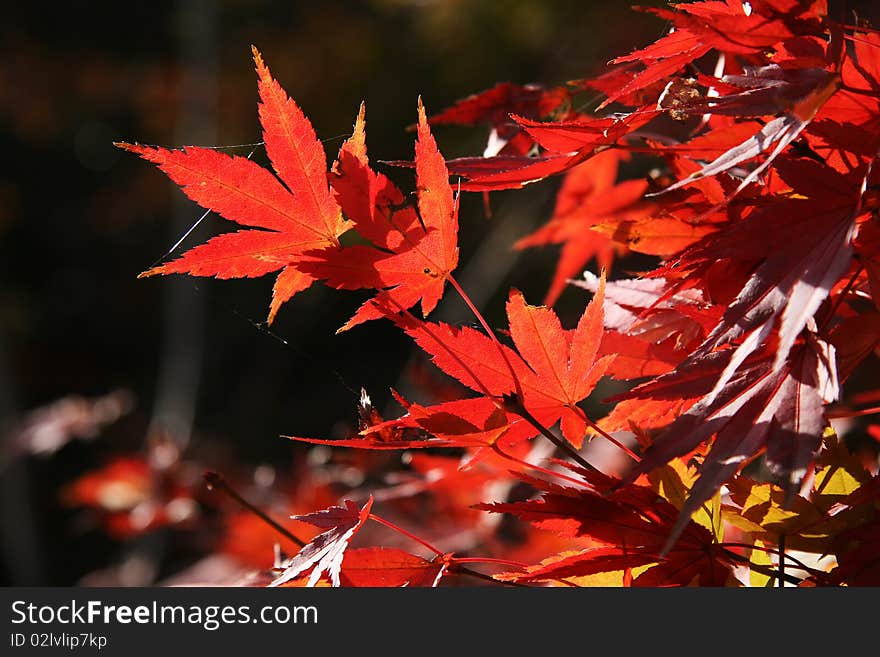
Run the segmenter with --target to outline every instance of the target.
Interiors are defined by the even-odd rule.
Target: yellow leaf
[[[582,587],[623,587],[624,570],[616,570],[584,576],[569,577],[565,580]],[[631,575],[633,580],[641,574],[656,564],[647,565],[636,567],[631,569]]]
[[[768,483],[760,484],[743,477],[729,483],[732,498],[741,507],[740,516],[764,529],[777,533],[796,534],[800,528],[818,521],[822,516],[819,510],[807,500],[799,496],[794,496],[788,507],[784,506],[786,494],[781,488]]]
[[[834,465],[830,465],[820,470],[815,477],[814,490],[823,496],[834,495],[845,496],[857,490],[862,484],[853,474],[844,467],[839,467]]]
[[[696,470],[688,467],[680,459],[674,459],[666,465],[651,472],[648,476],[649,481],[656,492],[678,509],[682,508],[697,477]],[[721,506],[721,496],[719,491],[709,501],[694,512],[692,520],[712,532],[715,538],[720,542],[723,537],[723,532]]]
[[[766,546],[762,541],[755,541],[756,549],[752,550],[750,563],[758,566],[769,567],[774,567],[769,553],[763,549],[758,549]],[[754,569],[750,569],[750,586],[755,587],[771,587],[775,584],[775,579]]]

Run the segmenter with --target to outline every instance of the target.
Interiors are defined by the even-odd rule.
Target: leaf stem
[[[747,565],[753,570],[774,579],[780,575],[777,570],[766,566],[752,563],[750,559],[739,554],[725,549],[726,555],[732,560]],[[797,585],[801,583],[802,580],[786,573],[782,573],[783,579],[787,582]]]
[[[574,461],[586,469],[595,471],[597,469],[582,457],[570,444],[557,436],[541,423],[527,410],[519,397],[505,396],[505,406],[525,419],[545,437],[549,440],[559,449],[564,452]]]
[[[429,550],[442,559],[447,560],[449,570],[455,572],[477,578],[497,584],[508,586],[528,587],[528,585],[515,582],[502,582],[492,577],[466,567],[458,566],[457,563],[464,562],[475,562],[479,561],[490,562],[495,560],[483,559],[472,559],[460,560],[453,557],[449,557],[431,544],[408,531],[391,522],[371,513],[368,518],[401,534],[418,543]],[[496,562],[523,567],[523,565],[516,562],[507,562],[500,559]]]
[[[453,557],[453,562],[458,564],[467,563],[478,563],[495,564],[514,567],[523,570],[527,570],[527,565],[523,563],[511,560],[485,557]]]
[[[418,543],[440,557],[445,557],[444,553],[426,541],[406,530],[391,522],[386,520],[372,513],[369,516],[370,519],[391,529],[401,534]]]
[[[494,332],[489,326],[482,314],[472,301],[469,296],[459,284],[452,274],[447,274],[446,278],[451,285],[463,300],[486,332],[488,336],[495,346],[505,363],[512,379],[517,396],[522,398],[523,394],[521,384],[508,357]]]
[[[504,586],[527,588],[535,588],[531,585],[518,582],[510,582],[497,580],[491,576],[471,569],[466,567],[456,566],[453,562],[449,568],[451,571],[477,578],[485,581]]]
[[[587,424],[591,428],[620,449],[636,462],[640,462],[641,458],[634,452],[615,438],[610,434],[600,427],[587,416],[585,411],[579,407],[574,406]]]
[[[880,406],[874,406],[869,408],[854,410],[840,409],[827,411],[825,415],[828,419],[843,418],[849,418],[875,414],[880,413]]]
[[[737,547],[755,550],[759,550],[767,553],[774,554],[778,554],[778,549],[765,547],[746,543],[726,542],[717,544],[722,548],[731,547]],[[785,558],[795,565],[799,569],[806,571],[811,575],[820,577],[827,574],[823,571],[810,567],[795,557],[789,554],[785,554]]]
[[[206,485],[209,490],[219,490],[234,500],[244,508],[258,517],[275,530],[300,547],[304,547],[307,543],[296,536],[272,518],[265,512],[244,498],[233,488],[229,484],[221,474],[213,471],[205,471],[203,475]]]
[[[858,266],[848,281],[844,288],[838,295],[836,300],[835,300],[826,320],[823,322],[822,331],[826,328],[829,322],[832,321],[837,311],[849,293],[858,277],[862,272],[864,268],[863,266]]]
[[[556,472],[535,464],[529,462],[514,456],[504,451],[495,442],[491,446],[492,450],[504,459],[509,460],[519,465],[529,468],[546,475],[565,480],[579,486],[584,486],[586,482],[571,477],[560,472]]]

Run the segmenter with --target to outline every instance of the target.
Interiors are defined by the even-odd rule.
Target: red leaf
[[[734,191],[728,196],[728,200],[740,192],[770,166],[786,147],[794,141],[807,126],[822,106],[840,87],[840,77],[822,70],[808,70],[805,81],[799,81],[794,91],[783,87],[790,94],[795,95],[796,101],[784,96],[779,98],[780,76],[786,75],[777,67],[772,66],[759,69],[750,76],[743,76],[737,79],[742,86],[751,85],[743,95],[743,104],[749,108],[745,115],[765,114],[776,106],[786,107],[791,103],[790,110],[762,127],[758,132],[739,144],[733,147],[687,178],[666,188],[660,194],[678,189],[695,180],[713,176],[726,171],[747,160],[754,158],[775,144],[767,158],[744,177]],[[754,90],[763,88],[772,93],[770,107],[759,105],[755,108]],[[722,105],[723,98],[709,102],[710,107],[704,111],[719,112],[713,105]],[[762,74],[771,79],[765,80]],[[742,116],[741,107],[738,111]]]
[[[401,205],[404,197],[386,177],[372,171],[368,164],[364,139],[364,112],[362,107],[352,137],[343,145],[335,170],[333,185],[347,212],[355,220],[358,230],[375,244],[323,250],[307,254],[299,268],[335,288],[346,289],[371,288],[384,291],[384,298],[399,309],[408,309],[420,301],[423,315],[428,316],[442,296],[447,277],[458,265],[458,207],[448,180],[448,171],[428,126],[424,108],[419,100],[418,138],[415,150],[418,215],[410,208]],[[359,323],[383,316],[376,303],[368,300],[340,330],[345,330]]]
[[[776,351],[775,368],[781,364],[800,333],[835,284],[849,266],[859,198],[855,181],[823,166],[807,161],[784,161],[778,168],[802,197],[777,199],[771,204],[756,210],[746,220],[714,234],[688,252],[680,261],[687,267],[698,260],[707,263],[722,257],[735,257],[751,261],[763,257],[735,300],[730,304],[720,321],[694,355],[699,357],[724,344],[742,338],[732,362],[739,363],[764,342],[778,319],[780,340]],[[725,384],[723,376],[718,386]]]
[[[582,489],[557,486],[540,480],[528,479],[529,483],[545,491],[540,499],[522,502],[485,504],[478,507],[491,512],[509,513],[538,527],[572,537],[589,537],[609,547],[592,548],[529,570],[515,578],[524,581],[543,580],[588,575],[660,562],[641,576],[645,578],[634,585],[690,585],[695,578],[699,584],[716,586],[724,583],[730,574],[733,562],[723,549],[714,547],[714,538],[708,530],[687,518],[683,538],[668,555],[664,553],[663,547],[679,511],[649,488],[634,485],[618,486],[608,493],[615,480],[591,472],[578,470],[579,474],[587,479],[589,486]]]
[[[448,564],[443,558],[430,561],[395,548],[372,547],[346,550],[340,574],[340,581],[343,586],[359,587],[436,587],[446,572]]]
[[[515,245],[517,249],[559,243],[564,245],[552,282],[544,301],[549,306],[555,303],[570,278],[580,274],[589,260],[595,256],[602,268],[610,267],[614,251],[622,251],[621,247],[614,245],[611,238],[596,231],[593,227],[598,223],[615,219],[626,220],[648,215],[652,208],[651,204],[640,203],[647,184],[641,181],[628,181],[615,186],[620,155],[617,151],[609,150],[601,153],[567,172],[559,191],[553,216],[546,224],[530,235],[519,240]]]
[[[575,329],[568,331],[563,329],[555,312],[548,308],[528,305],[518,291],[511,291],[507,306],[510,329],[517,352],[503,345],[501,351],[484,333],[468,328],[457,329],[445,324],[432,324],[396,314],[389,308],[389,316],[429,354],[438,367],[470,388],[489,396],[501,397],[520,388],[525,408],[548,427],[561,419],[564,438],[579,448],[586,432],[587,422],[583,411],[577,404],[589,395],[608,365],[609,357],[597,358],[602,335],[602,291],[601,287],[586,309]],[[538,434],[536,429],[529,429],[524,438]]]
[[[774,369],[772,355],[750,361],[734,369],[723,386],[710,389],[730,366],[733,349],[714,353],[704,359],[635,389],[626,395],[639,398],[679,393],[683,397],[693,397],[702,392],[705,396],[671,424],[655,441],[642,460],[623,480],[629,482],[676,457],[688,453],[715,435],[711,449],[700,467],[700,477],[694,486],[670,537],[667,547],[674,542],[693,512],[750,460],[766,447],[768,466],[775,475],[782,478],[790,495],[797,490],[819,446],[824,425],[823,406],[837,397],[838,390],[832,352],[830,346],[813,337],[790,351],[782,368]]]
[[[460,183],[462,191],[495,191],[507,189],[519,189],[526,185],[563,172],[588,159],[591,153],[562,154],[533,157],[521,157],[501,156],[485,158],[459,158],[448,162],[450,173],[464,177],[466,181]]]
[[[222,235],[190,250],[176,260],[143,272],[141,276],[176,273],[223,278],[255,277],[283,269],[274,289],[269,316],[270,323],[280,306],[295,293],[309,286],[313,279],[290,268],[304,251],[338,244],[338,237],[345,230],[340,210],[329,191],[324,150],[308,119],[271,76],[259,53],[254,49],[261,98],[260,115],[266,149],[279,179],[249,159],[224,154],[212,149],[189,147],[179,151],[121,143],[117,145],[158,165],[191,199],[231,221],[260,229]]]
[[[460,100],[450,107],[429,118],[429,124],[434,125],[453,124],[471,126],[484,123],[497,127],[512,123],[510,113],[536,119],[549,115],[570,99],[570,93],[566,87],[547,88],[537,84],[518,85],[507,82],[502,82],[489,89]]]

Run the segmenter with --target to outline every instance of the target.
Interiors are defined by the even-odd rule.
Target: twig
[[[230,497],[243,507],[258,517],[278,532],[300,547],[304,547],[307,543],[300,539],[272,518],[261,509],[257,507],[240,495],[236,490],[232,488],[221,474],[213,471],[207,471],[202,475],[209,490],[217,490],[221,491]]]

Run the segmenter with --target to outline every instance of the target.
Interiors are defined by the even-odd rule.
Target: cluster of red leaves
[[[306,116],[275,81],[255,49],[264,144],[273,170],[208,148],[174,150],[121,144],[159,166],[193,201],[248,229],[222,235],[143,275],[178,273],[225,278],[279,273],[268,316],[271,323],[281,305],[317,280],[335,289],[375,291],[340,330],[383,317],[405,332],[439,369],[477,394],[427,407],[397,397],[407,413],[388,422],[363,408],[359,434],[344,440],[295,438],[313,444],[373,450],[455,449],[458,456],[428,470],[410,469],[406,486],[447,502],[466,483],[469,523],[475,511],[507,514],[524,521],[531,549],[517,550],[499,539],[498,530],[476,529],[484,556],[471,557],[435,547],[372,513],[373,497],[297,517],[324,530],[284,564],[274,584],[433,585],[475,560],[516,568],[493,579],[508,583],[674,585],[880,583],[877,459],[858,463],[838,440],[829,420],[848,415],[835,406],[850,375],[873,361],[880,338],[880,194],[880,36],[874,29],[832,21],[824,0],[730,0],[687,3],[653,11],[673,27],[653,44],[615,60],[610,72],[555,88],[501,84],[430,118],[419,100],[415,158],[415,202],[369,163],[363,106],[332,167]],[[458,202],[449,176],[461,191],[512,190],[557,174],[564,176],[552,218],[515,247],[561,244],[561,257],[544,303],[549,306],[594,257],[604,272],[576,283],[594,293],[575,328],[565,329],[551,307],[530,305],[516,289],[509,294],[504,344],[452,276],[458,264]],[[483,156],[443,160],[429,126],[488,124],[491,138]],[[433,553],[430,560],[389,548],[346,549],[369,520],[397,529]],[[471,308],[482,329],[426,321],[450,283]],[[592,419],[581,406],[603,376],[631,383],[608,417]],[[633,463],[620,479],[601,473],[588,457],[587,437],[612,441]],[[657,267],[634,278],[605,281],[616,257],[632,252],[659,257]],[[594,113],[573,111],[573,95],[591,87],[607,96]],[[624,159],[667,171],[641,179],[619,180]],[[532,448],[538,435],[550,440],[564,459],[536,462]],[[553,532],[559,539],[541,555],[535,529]],[[508,498],[477,505],[486,492]],[[373,493],[392,500],[393,487]],[[635,435],[637,453],[622,443]],[[420,301],[422,318],[410,311]]]

